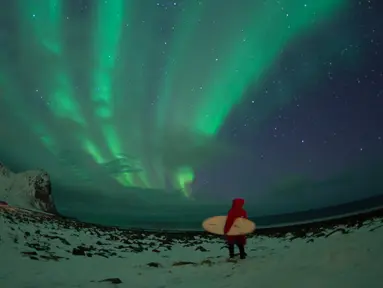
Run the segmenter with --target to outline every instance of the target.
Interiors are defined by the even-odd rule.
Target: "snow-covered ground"
[[[285,233],[278,230],[256,234],[248,240],[247,251],[249,257],[245,260],[228,261],[226,248],[222,239],[202,233],[191,233],[167,234],[163,233],[124,231],[75,222],[40,213],[0,208],[0,288],[13,288],[94,287],[164,288],[209,287],[252,287],[337,288],[382,287],[383,279],[383,222],[381,218],[358,221],[329,228],[307,228]]]

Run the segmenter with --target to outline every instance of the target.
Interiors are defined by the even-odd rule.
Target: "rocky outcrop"
[[[40,170],[33,170],[20,173],[14,173],[11,171],[0,162],[0,200],[5,201],[10,205],[28,209],[36,209],[51,213],[56,213],[56,209],[54,203],[52,195],[50,178],[47,172]]]

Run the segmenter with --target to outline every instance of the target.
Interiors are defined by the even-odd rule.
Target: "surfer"
[[[245,259],[247,255],[245,252],[246,237],[245,235],[231,236],[226,235],[230,230],[236,219],[240,217],[247,219],[247,212],[243,208],[245,202],[244,199],[238,198],[234,199],[233,198],[232,207],[227,214],[227,218],[224,229],[224,233],[226,236],[229,252],[229,257],[232,258],[234,257],[234,249],[236,244],[239,249],[240,253],[240,259]]]

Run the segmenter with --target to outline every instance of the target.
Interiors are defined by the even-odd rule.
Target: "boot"
[[[234,244],[228,244],[229,256],[230,258],[234,258]]]
[[[239,249],[240,253],[240,259],[245,259],[247,255],[245,251],[244,245],[243,245],[239,244],[241,245],[237,245]]]

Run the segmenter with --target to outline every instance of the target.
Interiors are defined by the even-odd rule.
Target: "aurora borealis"
[[[169,193],[188,202],[198,201],[199,196],[216,195],[229,195],[218,183],[235,190],[239,178],[226,177],[228,168],[217,169],[225,163],[242,162],[264,152],[251,147],[264,142],[265,137],[249,144],[232,138],[238,129],[232,123],[256,117],[256,123],[251,125],[251,135],[259,134],[268,121],[295,103],[298,98],[311,99],[310,93],[301,92],[311,85],[311,79],[321,79],[323,74],[330,75],[320,65],[329,58],[342,53],[343,59],[350,56],[346,70],[361,66],[363,55],[353,56],[349,42],[359,38],[345,28],[354,10],[354,4],[344,0],[263,0],[223,1],[213,0],[208,1],[68,0],[9,0],[0,15],[5,28],[0,31],[0,109],[2,122],[0,136],[9,142],[0,144],[0,154],[12,154],[15,167],[31,168],[40,167],[49,172],[56,186],[68,186],[72,189],[106,197],[117,194],[149,204]],[[308,64],[293,76],[287,72],[282,76],[283,90],[271,93],[272,88],[265,88],[286,58],[285,54],[298,42],[311,37],[333,39],[325,45],[313,45],[308,53],[311,58],[305,60]],[[281,183],[295,183],[297,177],[280,173]],[[251,194],[252,187],[241,184],[242,194]],[[155,190],[155,200],[139,190]],[[243,117],[248,105],[255,107],[255,111]],[[331,29],[342,34],[329,36],[323,34]],[[217,183],[209,188],[204,183],[213,182]],[[242,166],[245,175],[251,170]],[[211,177],[213,170],[220,175]]]

